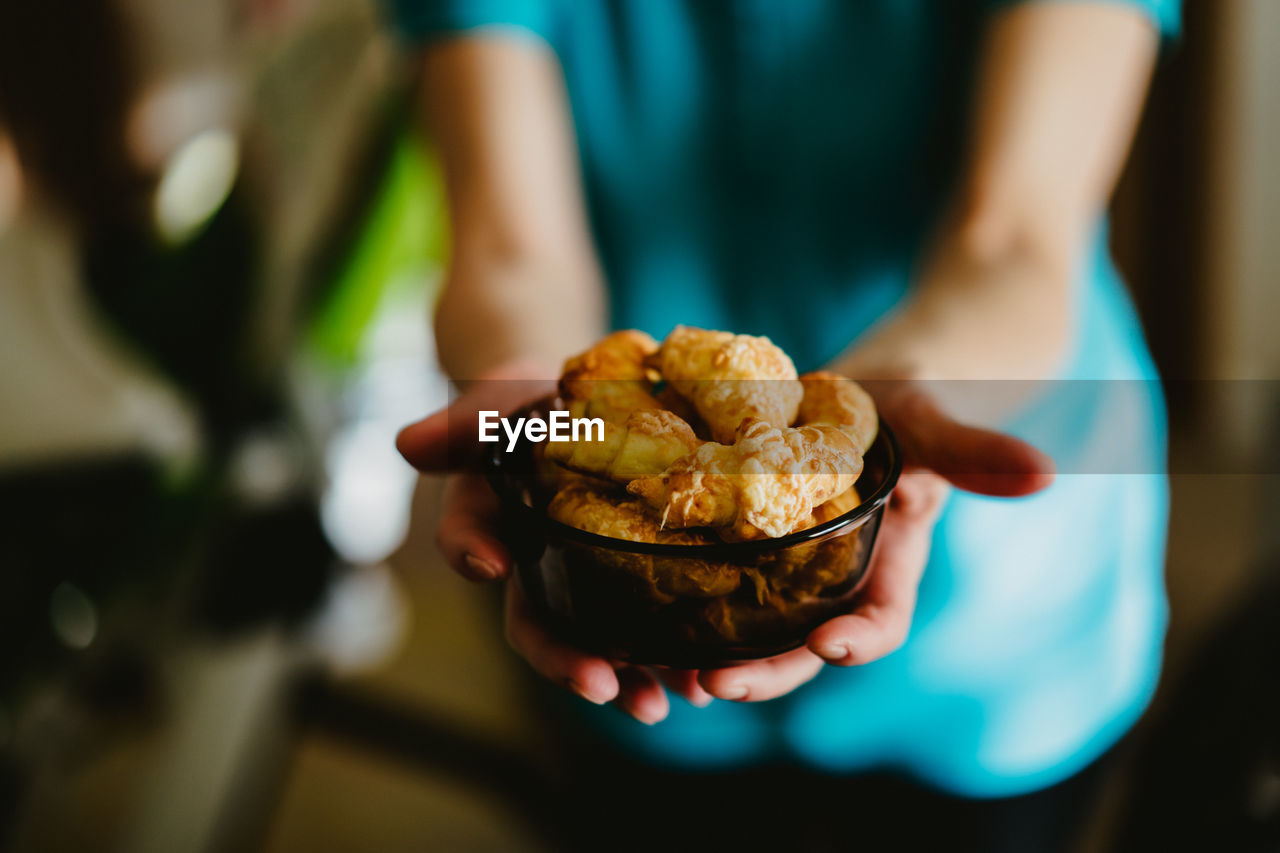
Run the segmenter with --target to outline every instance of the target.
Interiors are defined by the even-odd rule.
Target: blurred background
[[[502,642],[491,592],[468,586],[441,565],[430,539],[440,483],[417,477],[393,450],[396,429],[448,400],[428,322],[448,239],[441,184],[429,141],[414,124],[415,68],[385,34],[374,0],[48,0],[0,7],[0,844],[21,851],[554,849],[547,797],[560,770],[527,700],[527,674]],[[1106,850],[1210,838],[1218,849],[1280,849],[1280,337],[1273,328],[1280,315],[1280,4],[1269,0],[1186,0],[1184,37],[1167,51],[1113,213],[1115,251],[1141,308],[1171,403],[1173,503],[1168,572],[1172,618],[1164,683],[1086,833],[1081,849]]]

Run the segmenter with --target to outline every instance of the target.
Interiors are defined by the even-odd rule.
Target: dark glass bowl
[[[779,654],[801,646],[810,631],[830,618],[850,612],[856,605],[885,507],[901,471],[900,450],[890,430],[881,422],[878,436],[866,455],[856,487],[862,503],[843,515],[783,538],[702,545],[640,543],[593,534],[551,519],[544,513],[549,494],[540,494],[531,443],[521,440],[510,453],[500,441],[486,457],[489,481],[500,498],[502,535],[512,554],[521,583],[532,608],[556,634],[579,646],[616,660],[684,668],[708,668]],[[540,401],[515,416],[545,416],[551,401]]]

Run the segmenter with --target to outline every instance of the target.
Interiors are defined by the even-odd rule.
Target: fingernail
[[[735,701],[745,699],[749,691],[745,685],[732,685],[719,690],[716,695],[725,700]]]
[[[847,646],[837,644],[820,648],[816,650],[817,654],[825,660],[834,663],[843,660],[851,653]]]
[[[636,721],[647,726],[653,726],[665,719],[665,714],[656,718],[647,718],[641,715],[638,711],[624,707],[623,710]]]
[[[480,579],[487,580],[495,580],[501,575],[501,570],[496,564],[491,561],[483,559],[471,553],[464,554],[464,561]]]
[[[581,684],[572,679],[568,679],[566,684],[569,689],[577,695],[587,701],[597,705],[603,705],[605,700],[592,697]]]
[[[699,694],[692,697],[688,697],[689,702],[696,707],[700,708],[704,708],[711,704],[714,698],[708,694]]]

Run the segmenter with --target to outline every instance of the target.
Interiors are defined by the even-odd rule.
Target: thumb
[[[1047,488],[1054,480],[1056,467],[1052,458],[1027,442],[1003,433],[960,423],[943,412],[931,396],[919,389],[893,396],[881,413],[894,430],[903,451],[905,465],[931,469],[959,488],[981,494],[1005,497],[1029,495]]]
[[[472,382],[464,393],[445,408],[403,428],[396,438],[396,448],[408,462],[423,472],[445,472],[474,468],[479,462],[478,424],[480,411],[496,411],[502,416],[527,403],[552,393],[555,386],[546,371],[524,365],[499,368]]]
[[[452,469],[450,462],[457,459],[463,443],[460,426],[464,419],[453,412],[456,403],[448,407],[403,428],[396,437],[396,446],[401,455],[414,467],[424,472],[443,472]]]

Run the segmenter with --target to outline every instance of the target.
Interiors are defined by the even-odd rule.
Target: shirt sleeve
[[[551,43],[553,18],[550,0],[380,0],[385,15],[399,39],[408,45],[418,45],[437,37],[457,34],[484,28],[512,29],[536,36]]]
[[[1101,0],[1114,5],[1133,8],[1145,14],[1160,33],[1164,39],[1175,39],[1181,32],[1181,10],[1182,0]],[[1029,2],[1072,2],[1072,0],[989,0],[993,11]],[[1099,0],[1090,0],[1091,3]]]

